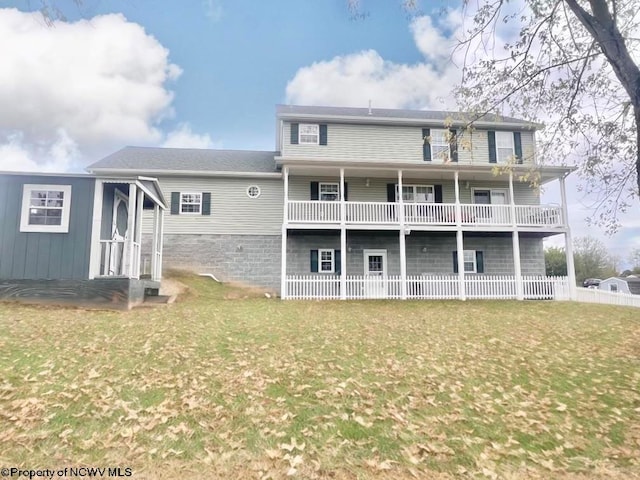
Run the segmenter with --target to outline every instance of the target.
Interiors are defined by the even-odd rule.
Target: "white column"
[[[158,244],[159,250],[157,270],[157,279],[159,282],[162,278],[163,262],[163,244],[164,222],[164,218],[165,210],[160,208],[159,215],[159,233]]]
[[[160,210],[159,206],[155,203],[153,210],[153,226],[152,243],[151,266],[151,276],[152,280],[158,280],[157,269],[157,257],[156,253],[158,250],[158,246],[159,216]]]
[[[281,256],[281,290],[280,295],[282,299],[287,299],[287,294],[286,288],[287,286],[286,277],[287,267],[286,269],[287,255],[287,236],[288,214],[288,195],[289,171],[288,167],[284,167],[283,171],[284,185],[284,195],[283,199],[284,207],[283,216],[282,233]]]
[[[403,196],[402,170],[398,170],[398,187],[399,209],[399,221],[400,225],[399,234],[400,263],[401,281],[401,299],[407,299],[406,259],[406,239],[404,207]]]
[[[519,233],[517,225],[516,217],[515,200],[513,182],[513,173],[509,171],[509,184],[510,210],[511,222],[513,231],[512,234],[512,245],[515,281],[516,283],[516,297],[519,301],[524,299],[524,288],[521,270],[521,260],[519,242]]]
[[[134,182],[129,185],[128,223],[127,232],[128,240],[127,238],[128,268],[128,272],[126,272],[130,279],[134,276],[133,268],[134,264],[134,243],[136,230],[137,194],[137,187]]]
[[[95,179],[94,192],[93,215],[91,234],[90,258],[89,279],[92,279],[102,274],[100,268],[102,253],[102,246],[100,242],[101,238],[102,217],[103,197],[104,184],[102,180]]]
[[[340,216],[341,222],[340,237],[341,258],[340,271],[340,298],[344,300],[346,297],[346,267],[347,263],[346,258],[347,253],[346,238],[346,212],[345,195],[344,168],[340,168]]]
[[[456,229],[457,251],[458,274],[459,290],[459,299],[464,301],[466,298],[464,261],[464,249],[463,234],[461,222],[461,208],[460,199],[459,176],[457,169],[454,173],[455,201]]]
[[[573,252],[572,238],[568,218],[568,213],[566,191],[565,178],[564,176],[559,179],[560,185],[561,196],[563,216],[563,222],[565,226],[565,249],[570,298],[575,301],[577,296],[574,259]]]
[[[133,273],[134,273],[135,278],[140,278],[141,268],[142,235],[142,230],[141,225],[143,212],[144,200],[144,192],[139,188],[137,194],[135,226],[136,230],[136,234],[135,241],[137,245],[136,250],[137,250],[134,254],[135,268]]]

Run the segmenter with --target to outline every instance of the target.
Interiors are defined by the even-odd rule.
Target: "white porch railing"
[[[349,224],[399,224],[399,202],[354,202],[346,201],[345,206],[345,222]],[[341,223],[340,202],[317,201],[289,201],[287,209],[287,222],[300,223]],[[451,203],[404,203],[405,224],[410,225],[456,225],[456,205]],[[461,204],[461,225],[513,226],[512,205],[493,205]],[[515,205],[515,220],[519,227],[560,227],[565,226],[561,207],[546,205]]]
[[[373,224],[386,224],[399,222],[398,213],[399,204],[391,202],[345,202],[346,220],[349,223],[364,224],[362,223]]]
[[[629,294],[620,292],[611,292],[604,290],[589,288],[577,288],[577,293],[576,298],[578,302],[596,303],[613,305],[626,306],[640,307],[640,295]]]
[[[294,222],[327,223],[336,223],[340,222],[340,202],[324,201],[288,201],[288,213],[289,221]]]
[[[134,278],[139,278],[140,274],[141,254],[140,244],[136,242],[131,242],[133,250],[133,254],[131,257],[128,249],[129,241],[124,239],[120,240],[100,240],[101,251],[100,276],[112,276]]]
[[[283,294],[283,298],[292,299],[342,299],[340,276],[334,275],[288,275],[285,284],[286,290]],[[345,299],[402,299],[402,286],[403,280],[401,276],[389,276],[379,277],[346,275],[345,280]],[[405,278],[407,299],[455,299],[460,297],[460,282],[458,275],[419,275]],[[478,276],[466,276],[464,282],[466,298],[473,299],[516,299],[518,295],[516,276],[476,275]],[[522,290],[524,299],[544,299],[569,300],[569,289],[567,277],[522,276]]]

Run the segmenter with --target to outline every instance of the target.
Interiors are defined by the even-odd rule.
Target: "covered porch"
[[[167,205],[156,178],[138,177],[134,178],[97,178],[95,190],[92,243],[91,252],[90,279],[125,279],[145,281],[145,289],[158,289],[162,274],[163,218]],[[142,217],[145,210],[152,210],[153,226],[150,240],[143,238]],[[142,258],[150,259],[144,266]]]

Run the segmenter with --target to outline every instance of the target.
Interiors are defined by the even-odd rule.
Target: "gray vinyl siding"
[[[88,279],[95,178],[62,177],[55,176],[4,175],[0,177],[0,280],[81,279]],[[23,184],[64,185],[72,185],[71,201],[68,233],[54,233],[20,232],[20,223],[23,189]]]
[[[328,123],[328,145],[309,145],[291,144],[291,124],[286,121],[283,125],[283,145],[281,155],[285,157],[299,157],[313,159],[327,159],[351,161],[382,162],[414,162],[422,164],[428,163],[423,160],[422,127],[408,126],[341,124]],[[489,159],[487,130],[473,130],[469,132],[458,132],[458,161],[462,164],[489,164]],[[534,150],[534,131],[521,131],[523,154],[526,163],[532,163]]]
[[[370,178],[368,188],[366,184],[366,178],[360,177],[346,177],[348,201],[367,202],[387,202],[387,183],[397,183],[397,178]],[[310,183],[314,181],[332,183],[339,183],[339,177],[290,176],[289,181],[289,199],[297,201],[310,200]],[[439,184],[443,186],[443,203],[455,203],[455,182],[438,179],[422,179],[404,178],[403,185],[434,185]],[[514,182],[514,189],[515,203],[521,205],[539,205],[539,191],[531,187],[529,183],[523,182]],[[491,182],[469,181],[469,188],[466,188],[466,181],[460,181],[460,202],[468,204],[473,202],[472,197],[472,188],[497,188],[509,190],[508,182],[493,181]]]
[[[272,235],[281,234],[283,210],[283,179],[279,179],[211,177],[207,178],[187,177],[163,177],[158,180],[164,196],[170,202],[172,192],[211,192],[211,215],[171,215],[169,208],[164,215],[164,233],[169,235],[176,234],[225,234],[248,235]],[[152,229],[152,211],[145,211],[143,218],[143,233],[150,233]],[[246,191],[249,185],[256,185],[260,187],[261,193],[259,197],[254,199],[248,197]]]

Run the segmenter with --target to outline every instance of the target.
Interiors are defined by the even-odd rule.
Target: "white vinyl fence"
[[[604,290],[589,288],[577,288],[577,295],[576,300],[580,302],[595,303],[625,306],[640,307],[640,295],[636,295],[619,292],[611,292]]]
[[[342,298],[340,275],[289,275],[286,279],[284,298],[293,299],[338,299]],[[379,277],[346,275],[345,280],[345,299],[402,299],[402,277],[396,275]],[[458,275],[433,275],[406,276],[406,299],[459,299],[460,283]],[[518,297],[516,276],[482,275],[467,275],[464,281],[466,297],[470,299],[514,299]],[[522,276],[522,292],[525,299],[567,300],[569,296],[567,277]]]

